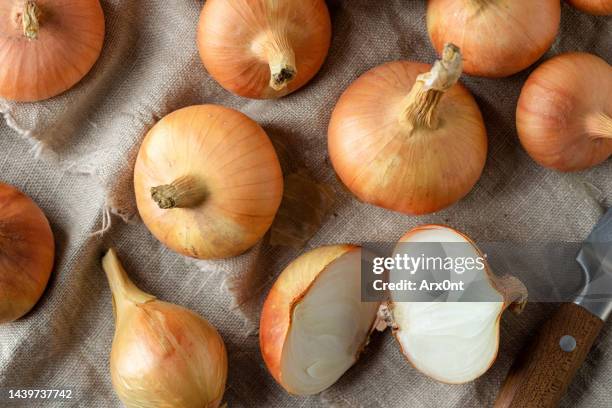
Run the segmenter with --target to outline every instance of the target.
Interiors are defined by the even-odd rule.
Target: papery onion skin
[[[116,325],[110,358],[111,377],[114,388],[122,402],[129,408],[154,407],[195,408],[215,408],[221,405],[227,377],[227,353],[223,340],[213,326],[194,312],[183,307],[158,300],[153,296],[140,291],[129,279],[119,262],[115,251],[111,249],[102,261],[111,286],[116,321]]]
[[[526,68],[538,60],[551,46],[559,30],[560,16],[560,0],[554,0],[428,0],[427,15],[427,25],[430,38],[435,48],[441,53],[445,43],[451,42],[461,48],[464,58],[464,71],[471,75],[489,77],[505,77],[516,73]]]
[[[486,161],[487,141],[486,131],[480,111],[469,91],[460,84],[456,84],[442,95],[437,107],[438,124],[431,129],[422,126],[412,129],[398,120],[405,106],[405,99],[415,84],[417,76],[431,70],[431,65],[405,61],[386,63],[362,75],[343,93],[334,110],[330,121],[328,137],[329,154],[334,168],[343,183],[362,201],[403,213],[417,215],[434,212],[449,206],[464,197],[473,187],[481,175]]]
[[[569,3],[574,7],[584,12],[589,13],[595,15],[612,15],[612,0],[568,0]]]
[[[198,46],[201,58],[207,70],[216,81],[227,90],[241,96],[256,99],[280,98],[300,88],[310,81],[320,69],[327,55],[331,39],[331,23],[329,13],[324,0],[281,1],[275,0],[207,0],[203,8],[198,27]],[[285,76],[275,64],[287,64],[287,78],[281,78],[279,84],[272,86],[271,81],[272,68],[281,77]]]
[[[260,323],[260,346],[263,358],[269,371],[276,381],[292,394],[301,394],[296,390],[291,389],[283,379],[281,367],[283,348],[288,335],[291,323],[293,307],[305,294],[317,277],[331,262],[352,251],[360,250],[355,245],[334,245],[321,247],[304,254],[292,262],[280,275],[269,292],[263,307]]]
[[[255,122],[242,113],[218,105],[201,105],[181,109],[166,116],[151,129],[142,143],[135,166],[134,181],[137,205],[141,217],[154,236],[174,251],[185,255],[202,259],[226,258],[243,253],[261,239],[271,225],[281,201],[283,188],[283,176],[276,153],[265,131]],[[185,176],[191,177],[191,182],[200,189],[201,196],[181,208],[160,208],[160,203],[154,201],[153,188],[170,184]]]
[[[25,315],[38,301],[46,287],[53,267],[54,255],[54,241],[53,234],[48,221],[41,209],[27,196],[12,186],[0,182],[0,323],[12,322]]]
[[[42,0],[28,1],[36,5],[39,23],[30,38],[26,37],[22,23],[25,0],[5,0],[0,3],[0,97],[15,101],[26,102],[41,101],[58,95],[71,88],[87,74],[100,56],[105,34],[105,26],[103,10],[98,0],[76,0],[62,1]]]
[[[531,157],[542,166],[566,172],[587,169],[604,161],[612,155],[612,76],[612,67],[604,60],[594,55],[585,53],[569,53],[556,56],[539,66],[530,76],[523,87],[518,103],[516,115],[517,130],[522,144]]]

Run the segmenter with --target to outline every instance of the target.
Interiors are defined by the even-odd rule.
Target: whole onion
[[[473,187],[483,171],[487,152],[487,136],[480,110],[468,90],[456,82],[461,74],[461,56],[456,46],[448,45],[445,49],[442,60],[433,65],[403,61],[388,63],[370,70],[354,82],[342,95],[333,112],[329,127],[328,144],[331,161],[342,182],[362,201],[407,214],[426,214],[445,208],[465,196]]]
[[[31,310],[43,293],[48,282],[53,265],[54,257],[54,238],[48,221],[41,209],[27,196],[12,186],[0,182],[0,323],[10,322],[18,319]]]
[[[311,80],[321,67],[327,55],[331,38],[331,23],[328,10],[324,0],[279,1],[273,0],[207,0],[202,11],[198,28],[198,46],[201,58],[208,72],[226,89],[241,96],[258,99],[282,97],[298,89]]]
[[[189,408],[216,408],[220,406],[225,389],[228,365],[225,344],[215,328],[207,321],[192,311],[177,305],[161,301],[155,297],[138,289],[130,279],[120,262],[115,249],[110,249],[103,258],[102,264],[111,288],[116,325],[110,358],[110,365],[112,384],[119,397],[127,408],[158,407]]]
[[[72,87],[86,75],[100,56],[105,34],[105,26],[103,10],[98,0],[2,0],[0,4],[0,97],[11,100],[32,102],[47,99],[62,93]]]
[[[521,92],[516,113],[516,124],[521,143],[534,160],[544,166],[561,171],[573,171],[582,170],[596,165],[609,158],[612,153],[612,76],[612,67],[604,60],[594,55],[585,53],[569,53],[556,56],[542,64],[530,75]]]
[[[505,77],[523,70],[539,59],[551,46],[558,32],[560,20],[560,0],[428,0],[427,15],[427,25],[430,38],[435,48],[441,53],[445,43],[452,42],[461,48],[464,59],[464,70],[467,74],[489,77]]]
[[[283,176],[274,147],[263,129],[255,122],[242,113],[218,105],[203,105],[184,108],[167,115],[150,130],[140,147],[134,171],[134,182],[137,205],[141,217],[153,235],[173,250],[186,255],[203,259],[231,257],[244,252],[262,238],[271,225],[281,201],[283,188]]]

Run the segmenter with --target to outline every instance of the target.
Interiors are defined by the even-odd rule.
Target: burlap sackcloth
[[[327,156],[326,133],[331,110],[343,90],[362,73],[382,63],[399,59],[433,62],[436,56],[426,35],[424,1],[330,0],[333,23],[333,41],[329,57],[318,76],[304,89],[278,101],[252,101],[228,94],[207,75],[196,52],[195,30],[202,2],[190,0],[158,0],[136,1],[102,0],[108,31],[102,56],[90,74],[74,89],[49,101],[33,104],[0,103],[5,122],[0,127],[0,178],[21,188],[41,205],[52,223],[58,245],[56,266],[46,293],[34,310],[21,321],[0,327],[0,388],[73,388],[75,398],[67,402],[23,402],[9,406],[121,407],[111,388],[108,359],[114,328],[110,293],[98,260],[103,250],[113,244],[139,286],[162,299],[189,307],[209,319],[219,330],[228,345],[230,371],[225,399],[231,407],[489,407],[513,358],[526,339],[554,309],[554,304],[530,304],[521,316],[506,315],[503,320],[500,353],[495,365],[479,379],[466,385],[442,385],[420,374],[405,361],[389,333],[375,335],[361,360],[321,396],[289,397],[268,375],[260,355],[256,331],[261,303],[274,278],[301,251],[269,245],[268,238],[247,254],[231,260],[214,262],[195,261],[170,252],[151,236],[136,215],[131,179],[133,160],[142,137],[155,122],[169,112],[191,104],[214,103],[236,108],[256,120],[300,162],[314,180],[330,185],[335,191],[335,205],[323,226],[303,249],[334,243],[395,240],[416,224],[435,222],[452,225],[480,241],[582,241],[602,212],[602,206],[612,198],[612,161],[578,174],[561,174],[541,168],[528,157],[517,142],[514,120],[516,101],[528,71],[506,79],[461,78],[475,95],[486,121],[490,147],[484,175],[470,195],[452,208],[424,218],[401,215],[355,201],[337,182]],[[612,332],[607,325],[563,401],[563,407],[608,407],[612,398]],[[586,16],[564,4],[560,34],[546,58],[563,51],[589,51],[612,63],[612,18]]]

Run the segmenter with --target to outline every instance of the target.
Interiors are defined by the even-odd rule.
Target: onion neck
[[[207,190],[197,178],[188,175],[177,178],[172,183],[151,188],[151,197],[161,209],[184,208],[190,208],[198,205],[204,201],[208,194]]]
[[[26,0],[23,5],[22,18],[22,23],[23,33],[26,38],[30,40],[34,40],[38,38],[39,31],[40,27],[40,18],[41,12],[35,0]]]
[[[286,32],[271,30],[254,43],[255,52],[264,60],[268,63],[271,75],[269,85],[274,90],[279,91],[287,87],[288,84],[295,79],[297,72],[294,52]]]
[[[417,76],[416,81],[410,92],[404,100],[399,119],[400,123],[404,124],[412,130],[418,128],[436,129],[439,122],[437,112],[437,107],[441,98],[446,91],[456,84],[462,72],[462,60],[459,48],[453,44],[447,43],[444,48],[441,60],[437,61],[429,72]]]
[[[111,290],[114,308],[116,315],[119,315],[123,309],[128,304],[142,304],[156,299],[155,296],[146,293],[140,290],[129,278],[118,257],[114,248],[110,248],[104,256],[102,260],[102,267],[106,274]]]
[[[595,139],[603,138],[606,139],[612,139],[612,117],[607,114],[603,112],[599,112],[586,117],[586,127],[588,134],[592,136]]]

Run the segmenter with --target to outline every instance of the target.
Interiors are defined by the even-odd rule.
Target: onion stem
[[[33,40],[37,39],[38,37],[40,25],[39,24],[39,20],[41,12],[35,0],[25,0],[22,16],[22,20],[23,32],[26,38]]]
[[[195,177],[187,176],[182,176],[173,181],[171,184],[163,185],[151,188],[151,196],[161,209],[182,208],[188,208],[196,206],[206,199],[208,192]]]
[[[404,107],[400,115],[400,123],[404,123],[412,129],[421,128],[435,129],[438,125],[437,106],[443,94],[449,89],[457,83],[462,71],[462,60],[459,48],[453,44],[445,44],[442,59],[437,61],[429,72],[419,75],[413,87],[404,101]]]
[[[295,54],[286,33],[282,32],[272,32],[267,34],[260,44],[258,44],[265,59],[269,64],[271,76],[269,86],[278,92],[283,89],[297,76],[297,71],[295,59]]]
[[[110,248],[104,256],[102,260],[102,267],[106,274],[111,290],[113,297],[113,302],[116,314],[122,309],[122,306],[126,301],[134,303],[145,303],[155,299],[155,296],[146,293],[137,288],[129,278],[118,257],[115,249]]]
[[[501,277],[496,276],[493,280],[497,290],[499,290],[503,295],[505,304],[513,313],[518,314],[522,312],[527,302],[528,291],[522,282],[516,277],[510,275],[506,275]]]
[[[603,138],[612,139],[612,117],[603,112],[599,112],[586,118],[586,127],[589,134],[596,138]]]

